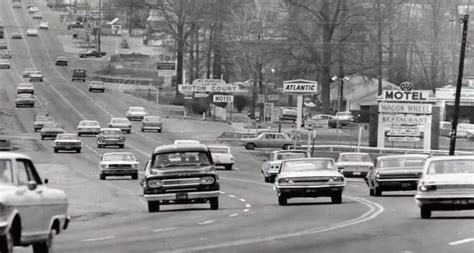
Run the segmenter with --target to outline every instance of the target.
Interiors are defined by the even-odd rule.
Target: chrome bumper
[[[187,192],[187,199],[203,199],[214,198],[219,196],[219,191],[206,191],[204,192]],[[148,194],[144,195],[144,197],[147,201],[151,201],[172,200],[176,200],[177,198],[177,193],[167,193],[163,194]]]

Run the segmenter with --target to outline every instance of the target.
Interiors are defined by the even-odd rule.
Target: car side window
[[[25,185],[30,181],[34,181],[38,184],[41,184],[41,181],[31,161],[24,159],[18,159],[17,162],[17,166],[16,175],[18,182],[19,185]]]

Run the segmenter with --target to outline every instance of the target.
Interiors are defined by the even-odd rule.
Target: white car
[[[43,75],[41,71],[34,71],[29,74],[29,78],[30,82],[34,82],[38,81],[39,82],[43,82]]]
[[[14,246],[27,246],[32,245],[36,252],[48,252],[52,249],[54,237],[58,234],[67,229],[71,217],[67,216],[68,200],[66,195],[63,190],[49,188],[47,178],[43,182],[31,158],[23,154],[11,152],[0,152],[0,204],[2,212],[0,214],[0,249],[4,252],[12,252]]]
[[[300,150],[279,150],[277,151],[272,151],[269,156],[268,160],[264,159],[262,166],[261,171],[264,177],[264,182],[269,183],[273,183],[278,173],[283,160],[289,159],[304,158],[311,158],[310,154],[306,151]]]
[[[104,82],[100,81],[91,81],[91,83],[90,83],[88,88],[89,92],[96,91],[105,92],[105,87]]]
[[[0,69],[11,69],[11,64],[9,60],[0,59]]]
[[[127,111],[125,112],[125,116],[130,120],[136,120],[140,121],[144,119],[142,118],[148,114],[145,109],[146,108],[140,107],[129,107]]]
[[[37,28],[42,29],[48,30],[49,29],[49,25],[48,22],[40,22],[39,25],[40,26]]]
[[[38,12],[39,12],[39,8],[35,6],[32,6],[28,8],[28,12],[31,14]]]
[[[302,197],[307,198],[326,197],[330,197],[333,204],[340,204],[342,201],[342,193],[346,184],[346,181],[343,175],[339,173],[332,158],[304,158],[300,159],[291,159],[283,161],[280,171],[275,180],[275,185],[274,189],[277,191],[279,205],[286,205],[288,199]]]
[[[134,179],[138,179],[138,166],[139,164],[133,153],[127,152],[116,152],[112,153],[105,153],[102,157],[99,163],[100,179],[105,180],[107,176],[130,176]]]
[[[77,130],[77,134],[78,136],[85,135],[94,135],[94,136],[99,134],[101,128],[99,122],[94,120],[82,120],[78,123]]]
[[[42,15],[41,12],[36,12],[34,13],[32,18],[35,19],[42,19]]]
[[[83,144],[76,134],[71,134],[66,133],[62,134],[57,135],[53,145],[54,154],[60,151],[61,150],[72,150],[78,153],[80,153]]]
[[[17,87],[17,94],[23,94],[25,93],[34,95],[34,90],[35,92],[34,86],[30,83],[19,83]]]
[[[366,176],[370,169],[374,167],[374,164],[372,159],[368,153],[347,152],[349,153],[341,153],[337,156],[336,161],[336,165],[339,171],[346,177],[350,176],[359,177],[366,177]]]
[[[36,29],[27,29],[26,34],[28,36],[33,37],[37,37],[38,35],[38,30]]]
[[[222,166],[227,170],[232,170],[232,168],[234,164],[234,156],[231,154],[230,149],[227,145],[217,144],[210,144],[212,145],[208,145],[208,148],[211,153],[212,158],[215,166]]]
[[[13,2],[12,4],[12,8],[17,9],[21,9],[22,8],[22,4],[19,2]]]
[[[176,140],[172,143],[176,145],[181,144],[186,144],[184,145],[191,144],[202,144],[197,140]]]
[[[474,133],[474,124],[463,123],[459,123],[457,127],[457,133],[456,137],[459,138],[466,138],[468,137],[468,133]]]
[[[111,118],[108,124],[107,124],[109,128],[118,128],[122,130],[120,131],[130,134],[132,129],[132,125],[130,121],[126,118]]]
[[[424,165],[423,174],[419,182],[417,192],[415,196],[416,201],[420,209],[420,214],[421,218],[426,219],[431,218],[432,211],[469,210],[474,209],[474,156],[448,156],[432,157],[427,159]]]
[[[3,59],[10,59],[12,56],[11,51],[8,49],[4,49],[0,51],[0,57]]]
[[[22,75],[24,77],[29,77],[31,73],[35,73],[36,71],[36,69],[32,68],[25,68]]]

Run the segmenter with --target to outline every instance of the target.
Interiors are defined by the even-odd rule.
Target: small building
[[[436,105],[440,107],[441,119],[445,121],[452,121],[454,113],[454,104],[456,89],[454,86],[448,86],[443,88],[437,88],[435,93],[436,101]],[[474,124],[474,88],[470,85],[465,85],[461,90],[460,102],[459,113],[459,122],[468,123]]]

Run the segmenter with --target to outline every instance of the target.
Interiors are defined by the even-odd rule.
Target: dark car
[[[73,21],[75,22],[70,22],[72,23],[68,24],[68,30],[72,28],[83,28],[84,26],[83,22],[77,21]]]
[[[72,81],[79,80],[84,82],[86,81],[87,71],[84,69],[74,69],[72,75]]]
[[[374,167],[370,169],[365,179],[366,182],[369,188],[369,194],[372,196],[381,196],[383,191],[409,191],[417,189],[418,182],[422,174],[425,161],[430,155],[416,154],[406,154],[404,155],[390,155],[377,157],[375,163]]]
[[[95,57],[99,58],[106,55],[106,53],[105,52],[101,52],[94,50],[90,50],[88,51],[83,53],[79,53],[79,57],[82,58],[91,57]]]
[[[55,61],[55,65],[62,66],[67,66],[68,64],[68,59],[64,56],[58,56]]]
[[[143,188],[144,197],[148,203],[148,212],[156,212],[160,210],[160,205],[175,204],[186,204],[209,203],[212,210],[217,210],[219,207],[219,194],[220,186],[213,162],[211,154],[207,146],[200,144],[182,144],[174,145],[166,145],[157,147],[154,151],[151,158],[146,167],[145,176],[141,184]]]

